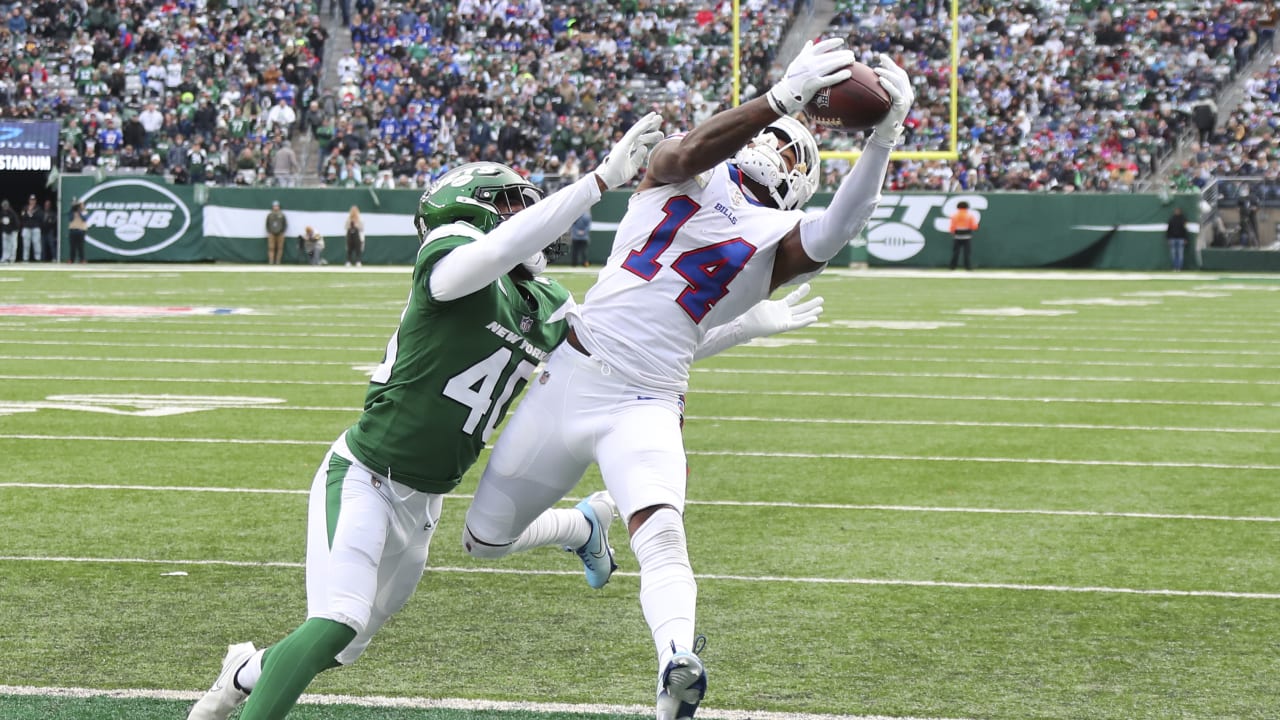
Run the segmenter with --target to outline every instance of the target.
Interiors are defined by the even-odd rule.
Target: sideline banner
[[[1155,195],[1115,194],[1037,194],[1025,193],[945,194],[901,193],[884,195],[861,237],[871,266],[948,267],[953,243],[948,226],[959,202],[966,201],[981,223],[971,243],[974,266],[986,268],[1075,268],[1148,270],[1169,269],[1170,259],[1164,232],[1174,206],[1182,207],[1193,240],[1198,229],[1198,194],[1183,194],[1165,198]],[[826,204],[831,196],[816,198],[814,204]]]
[[[53,169],[59,146],[59,134],[60,124],[55,121],[32,121],[0,119],[0,171],[48,171]]]
[[[206,259],[200,232],[201,216],[190,186],[172,186],[135,176],[110,178],[98,185],[92,176],[64,175],[60,178],[59,201],[62,221],[59,225],[61,257],[69,257],[67,224],[71,207],[77,199],[84,203],[87,222],[85,256],[87,260],[158,261],[190,262]]]
[[[165,184],[143,176],[111,177],[98,183],[92,175],[62,176],[60,198],[64,219],[74,197],[85,200],[89,224],[86,253],[89,260],[264,263],[266,259],[265,220],[273,202],[279,201],[287,219],[285,263],[304,262],[296,239],[309,224],[326,238],[325,260],[341,265],[345,258],[345,223],[351,206],[359,207],[366,231],[365,263],[374,264],[413,264],[419,244],[411,221],[422,191],[365,189],[201,187]],[[984,268],[1071,268],[1155,270],[1170,268],[1164,231],[1174,205],[1182,207],[1194,238],[1199,214],[1197,196],[994,193],[886,193],[862,235],[831,262],[835,266],[864,261],[873,266],[947,267],[951,253],[950,218],[959,202],[966,201],[981,222],[972,244],[974,266]],[[630,192],[607,192],[594,209],[589,261],[596,267],[607,260],[616,227],[627,207]],[[826,207],[830,193],[815,195],[810,210]],[[65,247],[67,232],[63,221],[60,232]]]

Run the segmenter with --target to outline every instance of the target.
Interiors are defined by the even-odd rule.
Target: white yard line
[[[1147,426],[1079,423],[1044,423],[948,420],[912,420],[833,418],[795,418],[781,417],[686,415],[685,420],[708,422],[759,422],[777,424],[884,426],[915,426],[983,428],[1058,429],[1102,431],[1215,433],[1234,434],[1280,434],[1280,428],[1237,428],[1170,426]],[[266,406],[255,409],[284,409]]]
[[[1270,365],[1238,363],[1171,362],[1066,359],[957,357],[953,356],[867,355],[825,355],[752,352],[729,352],[717,356],[723,359],[806,361],[839,362],[878,362],[933,363],[955,365],[1035,365],[1081,367],[1190,368],[1202,371],[1209,369],[1258,369],[1274,371],[1280,370],[1280,365]],[[14,359],[23,359],[20,355]]]
[[[450,710],[477,712],[528,712],[556,714],[629,715],[638,716],[652,715],[652,706],[522,702],[508,701],[440,698],[407,698],[403,697],[303,694],[298,701],[302,705],[349,706],[383,709]],[[147,689],[105,689],[0,685],[0,695],[27,697],[145,699],[167,701],[195,701],[203,692]],[[714,720],[963,720],[958,718],[926,718],[898,716],[791,713],[766,711],[699,708],[698,717]]]
[[[825,371],[782,369],[726,369],[693,367],[692,373],[707,375],[774,375],[830,377],[858,377],[1019,381],[1058,383],[1063,382],[1145,384],[1161,384],[1266,386],[1280,385],[1280,380],[1259,379],[1252,380],[1205,377],[1185,378],[1127,376],[1020,375],[1014,374],[898,372],[862,370]],[[285,379],[244,379],[222,378],[91,376],[81,375],[35,375],[8,374],[0,376],[0,380],[124,382],[152,382],[208,384],[333,385],[339,386],[364,385],[365,381],[316,381]],[[146,358],[131,360],[145,367]]]
[[[913,393],[853,392],[829,390],[817,391],[791,391],[712,389],[695,389],[689,394],[695,397],[702,394],[720,395],[799,397],[814,398],[834,398],[895,399],[937,401],[949,401],[960,400],[986,402],[1002,402],[1059,403],[1138,405],[1163,405],[1197,407],[1280,407],[1280,402],[1212,400],[1180,400],[1129,398],[1102,398],[1035,396],[1025,397],[994,395],[965,395]]]
[[[1070,382],[1142,384],[1146,383],[1169,384],[1248,385],[1280,385],[1280,379],[1235,379],[1208,377],[1182,378],[1127,376],[1026,375],[985,373],[902,372],[867,370],[815,370],[789,369],[737,369],[701,368],[694,366],[690,372],[698,374],[738,374],[837,377],[860,377],[945,379],[1050,382]]]
[[[1280,365],[1233,363],[1116,361],[1102,360],[950,357],[941,356],[847,355],[826,355],[730,352],[723,355],[722,359],[843,362],[908,363],[929,363],[953,365],[1028,365],[1077,367],[1188,368],[1198,370],[1280,370]],[[346,352],[357,354],[355,358],[343,360],[266,360],[259,358],[182,358],[143,356],[35,355],[0,355],[0,360],[14,361],[159,363],[205,365],[281,365],[346,366],[353,362],[378,361],[379,355],[351,348],[266,346],[213,344],[201,345],[121,344],[81,342],[56,343],[48,341],[12,342],[5,341],[6,345],[29,344],[55,344],[72,347],[105,346],[137,348],[190,349],[306,350],[325,353]],[[748,368],[726,368],[721,371],[749,373],[767,371]]]
[[[1034,584],[961,582],[880,578],[832,578],[730,575],[697,573],[698,580],[749,583],[780,583],[802,585],[889,586],[975,590],[1001,590],[1034,592],[1177,597],[1203,597],[1256,600],[1280,600],[1280,593],[1272,593],[1093,586],[1073,586]],[[207,566],[249,568],[277,568],[302,569],[306,564],[297,562],[85,557],[49,556],[0,556],[0,562],[104,564],[134,564],[173,567],[194,567]],[[430,572],[460,574],[579,577],[582,570],[535,570],[507,568],[431,566]],[[639,572],[614,572],[613,577],[640,578]]]
[[[1021,509],[830,503],[806,503],[775,501],[761,502],[730,500],[688,500],[685,504],[701,506],[879,512],[1017,515],[1166,520],[1267,523],[1280,523],[1280,517],[1097,511],[1077,510]],[[0,482],[0,489],[7,488],[49,490],[73,490],[240,494],[259,494],[305,496],[310,491],[301,489],[137,485],[79,483]],[[446,498],[451,502],[471,499],[473,495],[465,493],[450,493]],[[582,498],[566,497],[563,501],[574,502]]]
[[[1149,461],[1099,460],[1086,459],[1074,460],[1050,458],[1025,458],[925,455],[878,454],[860,453],[799,453],[734,450],[688,450],[685,454],[697,456],[716,456],[807,459],[866,460],[880,460],[904,462],[960,462],[1010,464],[1116,467],[1185,468],[1225,470],[1280,471],[1280,465],[1264,464],[1243,464]]]
[[[1260,471],[1280,471],[1280,465],[1247,463],[1243,464],[1166,461],[1140,461],[1084,459],[990,457],[856,453],[812,453],[735,450],[686,450],[686,455],[796,459],[839,460],[880,460],[902,462],[928,462],[1116,467],[1133,467]],[[193,444],[328,446],[332,441],[277,439],[221,438],[137,436],[60,435],[6,433],[0,435],[0,439],[69,442],[87,442],[91,441],[115,443],[136,442]]]

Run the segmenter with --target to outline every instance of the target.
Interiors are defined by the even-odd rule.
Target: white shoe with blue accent
[[[661,688],[658,694],[656,720],[691,720],[704,696],[707,688],[707,673],[703,663],[696,653],[705,647],[705,637],[699,636],[695,642],[695,651],[678,651],[669,661],[661,676]]]
[[[565,548],[574,551],[583,563],[587,584],[594,589],[600,589],[607,583],[617,566],[614,560],[614,553],[608,542],[608,529],[617,513],[616,505],[606,491],[598,491],[578,503],[576,509],[584,514],[591,526],[591,533],[586,543],[580,548]]]

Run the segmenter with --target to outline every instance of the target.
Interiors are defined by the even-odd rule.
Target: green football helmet
[[[486,233],[520,210],[528,207],[542,198],[542,192],[509,167],[494,162],[475,162],[462,165],[441,176],[421,197],[414,221],[421,242],[432,229],[451,223],[460,222],[467,223]]]

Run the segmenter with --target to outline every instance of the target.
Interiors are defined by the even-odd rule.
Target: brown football
[[[885,118],[891,107],[891,97],[878,81],[878,77],[870,66],[856,61],[850,68],[852,76],[848,79],[819,91],[804,108],[805,114],[814,125],[844,132],[859,132],[873,127]]]

